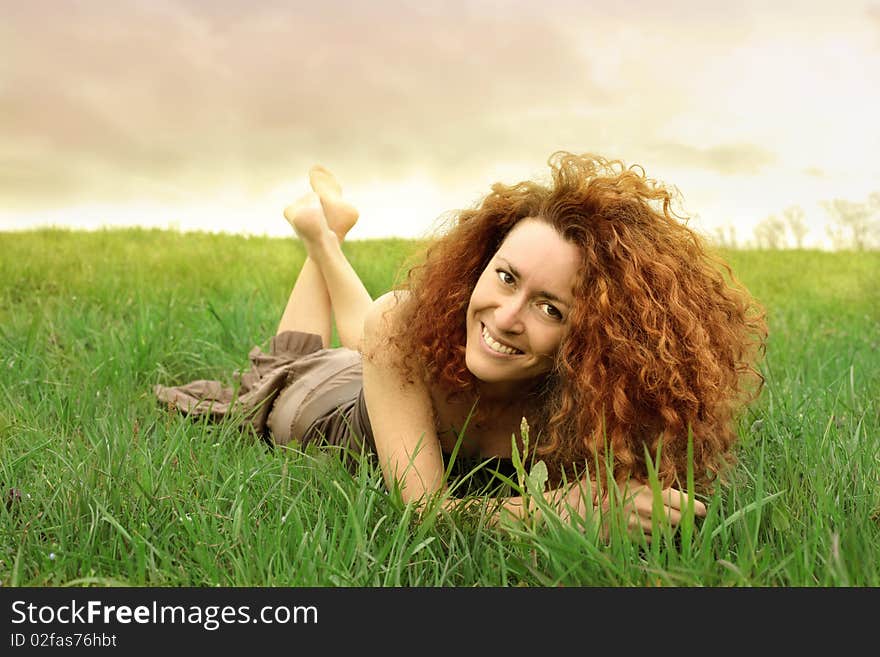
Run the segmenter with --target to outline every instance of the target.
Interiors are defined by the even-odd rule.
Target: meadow
[[[728,484],[707,497],[708,517],[645,543],[616,529],[603,541],[591,530],[554,520],[515,527],[492,527],[481,510],[450,518],[437,512],[419,515],[385,492],[380,472],[367,462],[353,475],[328,451],[272,448],[225,425],[191,421],[157,405],[150,388],[156,383],[181,384],[197,378],[224,379],[247,364],[246,353],[272,335],[305,252],[296,240],[133,230],[88,232],[49,230],[0,235],[0,586],[784,586],[811,587],[880,586],[880,252],[724,251],[738,277],[766,307],[771,336],[762,370],[767,382],[761,397],[740,419],[739,460]],[[374,298],[388,289],[417,243],[405,240],[348,242],[346,251]]]

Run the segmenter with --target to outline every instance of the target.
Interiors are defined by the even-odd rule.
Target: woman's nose
[[[495,323],[498,330],[509,332],[521,332],[523,325],[521,318],[522,305],[521,300],[515,297],[510,297],[499,304],[495,311]]]

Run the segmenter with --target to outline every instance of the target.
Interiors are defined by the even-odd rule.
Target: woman
[[[603,489],[608,470],[625,493],[628,526],[651,533],[653,496],[647,485],[649,453],[663,486],[663,510],[673,527],[690,501],[697,515],[705,515],[705,505],[681,492],[688,468],[688,436],[692,436],[693,473],[699,488],[706,490],[731,457],[736,413],[759,391],[762,380],[754,364],[767,336],[762,314],[747,292],[737,286],[728,267],[707,254],[699,238],[671,212],[671,193],[638,170],[599,157],[557,153],[550,157],[551,183],[497,184],[476,208],[459,213],[450,231],[435,240],[403,286],[373,301],[339,247],[358,217],[331,173],[320,166],[309,171],[313,191],[283,212],[309,253],[295,285],[268,353],[252,350],[253,371],[243,377],[237,397],[213,381],[176,388],[156,387],[159,398],[191,413],[239,411],[258,432],[268,432],[276,443],[323,441],[375,454],[388,486],[399,485],[404,501],[423,501],[447,486],[451,459],[470,465],[488,459],[495,470],[509,473],[513,447],[523,451],[522,424],[531,427],[532,455],[548,465],[551,486],[544,497],[563,514],[591,513],[598,498],[584,493]],[[504,498],[500,507],[518,517],[533,513],[521,497]],[[329,350],[332,312],[343,348]]]

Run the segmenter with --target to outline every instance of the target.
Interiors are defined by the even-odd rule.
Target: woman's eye
[[[563,316],[561,312],[554,306],[548,303],[541,304],[544,313],[553,319],[558,320],[562,320]]]
[[[502,283],[506,285],[510,285],[514,283],[514,277],[508,272],[500,269],[495,271]]]

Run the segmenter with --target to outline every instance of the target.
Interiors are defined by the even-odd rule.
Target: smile
[[[523,354],[523,352],[519,350],[502,344],[495,340],[490,334],[486,326],[483,323],[482,328],[482,336],[484,344],[492,351],[497,354],[510,356]]]

